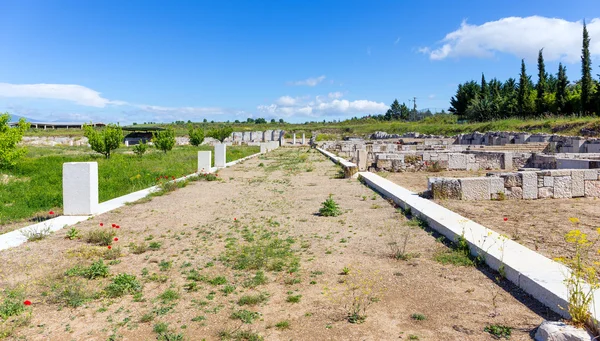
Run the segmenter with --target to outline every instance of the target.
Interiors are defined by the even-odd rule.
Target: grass
[[[91,280],[99,278],[103,278],[108,277],[109,273],[108,265],[105,265],[102,259],[100,259],[92,264],[88,267],[76,266],[66,271],[66,276],[77,276],[85,278]]]
[[[237,330],[233,331],[227,330],[223,330],[218,333],[221,340],[245,341],[262,341],[265,339],[258,334],[251,331],[241,331]]]
[[[495,325],[489,325],[484,328],[484,331],[487,332],[492,335],[499,339],[501,338],[510,339],[512,331],[512,327],[507,326],[498,324],[493,324]]]
[[[411,317],[412,319],[418,321],[423,321],[427,319],[425,315],[419,313],[415,313],[411,315]]]
[[[25,311],[25,305],[23,304],[24,294],[22,290],[16,289],[5,289],[2,293],[3,300],[0,304],[0,318],[4,320],[8,319],[10,317],[19,315]]]
[[[288,295],[287,299],[286,297],[286,302],[291,303],[299,303],[301,299],[302,295]]]
[[[239,310],[232,313],[231,316],[232,319],[237,319],[243,322],[244,323],[249,324],[254,323],[252,322],[260,317],[260,315],[258,312],[254,312],[246,310]]]
[[[244,295],[240,297],[237,303],[241,306],[247,305],[251,306],[259,304],[267,301],[268,299],[268,295],[264,293],[259,293],[261,294],[249,295]]]
[[[133,294],[141,291],[142,287],[134,275],[130,275],[125,273],[122,273],[115,276],[112,281],[104,290],[108,297],[119,297],[123,296],[127,294]]]
[[[141,157],[131,154],[124,154],[128,149],[120,148],[109,160],[85,147],[28,147],[28,154],[18,162],[17,166],[2,172],[15,178],[4,185],[0,194],[0,225],[23,220],[53,209],[59,213],[62,206],[62,164],[66,162],[98,162],[99,200],[101,202],[156,185],[160,176],[177,177],[197,171],[197,150],[212,150],[210,146],[193,147],[189,146],[177,146],[167,154],[153,151]],[[232,161],[259,152],[259,147],[232,146],[227,148],[227,160]]]
[[[250,243],[240,245],[238,244],[231,244],[225,254],[223,259],[233,266],[237,270],[259,270],[278,271],[287,270],[291,272],[297,271],[299,264],[299,259],[294,253],[291,248],[292,241],[288,239],[284,240],[277,237],[272,237],[269,235],[261,238]]]
[[[290,328],[290,322],[286,320],[282,321],[281,321],[275,324],[275,327],[280,330],[285,330]]]

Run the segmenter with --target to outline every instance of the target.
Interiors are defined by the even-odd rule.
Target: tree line
[[[590,38],[584,21],[583,30],[581,65],[582,78],[574,82],[570,82],[566,74],[566,66],[560,63],[556,74],[546,72],[543,54],[543,49],[539,49],[537,64],[537,83],[533,84],[532,78],[527,72],[524,60],[521,60],[520,74],[518,79],[510,78],[504,82],[494,78],[487,82],[483,73],[480,82],[472,80],[459,85],[455,95],[451,98],[449,111],[457,115],[461,120],[476,121],[485,121],[515,117],[524,118],[534,118],[552,114],[557,115],[600,115],[600,83],[591,77],[591,59],[589,50]]]

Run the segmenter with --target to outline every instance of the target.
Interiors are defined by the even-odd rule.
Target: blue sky
[[[539,48],[545,48],[547,69],[555,73],[559,60],[566,64],[571,80],[580,77],[581,21],[586,19],[592,40],[593,74],[600,73],[600,20],[589,16],[600,12],[598,0],[566,1],[549,0],[459,1],[260,1],[51,1],[5,0],[0,3],[0,111],[46,120],[119,122],[123,124],[148,121],[170,122],[176,120],[232,120],[250,117],[281,118],[293,122],[340,119],[384,112],[394,99],[404,102],[415,96],[419,108],[447,108],[459,82],[480,78],[483,71],[487,79],[517,77],[521,58],[526,58],[529,74],[536,75],[535,60]]]

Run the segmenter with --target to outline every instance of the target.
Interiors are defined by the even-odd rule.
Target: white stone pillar
[[[127,140],[124,141],[125,147],[129,147],[129,141]]]
[[[265,142],[261,143],[260,144],[260,153],[265,153],[269,150],[268,149],[267,143],[263,143]]]
[[[291,144],[296,145],[296,135],[294,132],[293,137],[293,143]]]
[[[302,145],[305,145],[306,143],[305,137],[305,133],[303,133],[302,136]]]
[[[70,162],[63,164],[63,207],[64,215],[90,215],[98,212],[98,166],[97,162]]]
[[[222,168],[224,168],[226,163],[226,145],[224,144],[217,144],[214,146],[215,154],[215,158],[214,156],[215,162],[215,167]]]
[[[198,151],[198,173],[206,173],[210,172],[212,159],[211,161],[212,152],[210,151]]]

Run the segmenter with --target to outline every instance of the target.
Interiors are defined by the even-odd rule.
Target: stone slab
[[[600,180],[596,180],[594,181],[590,180],[586,180],[584,183],[585,196],[588,197],[600,197]]]
[[[582,197],[585,195],[584,182],[584,171],[582,170],[572,170],[571,177],[572,182],[571,185],[571,191],[572,197]]]
[[[522,180],[523,184],[522,185],[523,199],[531,200],[532,199],[537,199],[538,191],[537,172],[521,172]]]
[[[69,162],[63,164],[62,184],[63,190],[63,213],[68,216],[71,215],[77,216],[86,215],[91,215],[97,212],[99,200],[98,197],[98,162]]]
[[[553,198],[553,187],[542,187],[538,188],[538,198],[541,199]]]
[[[569,176],[557,176],[555,177],[554,178],[554,198],[571,198],[572,194],[571,189],[572,191],[571,177]]]
[[[490,178],[474,178],[463,178],[459,179],[462,191],[461,200],[490,200]]]

